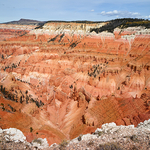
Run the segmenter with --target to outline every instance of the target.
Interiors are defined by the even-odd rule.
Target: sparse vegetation
[[[40,99],[40,103],[39,101],[35,101],[36,104],[38,108],[39,108],[39,107],[44,105],[44,104]]]
[[[83,140],[82,139],[82,135],[79,135],[78,140],[79,141]]]
[[[130,18],[121,18],[123,19],[118,19],[107,21],[110,22],[105,25],[99,28],[93,28],[89,31],[91,32],[95,31],[97,33],[103,32],[104,31],[113,32],[115,28],[120,27],[118,28],[122,28],[120,29],[124,28],[138,26],[143,26],[147,28],[150,28],[150,21],[142,19],[140,19],[134,18],[136,19]]]
[[[34,138],[33,143],[35,142],[41,145],[42,143],[41,139],[35,139]]]
[[[6,108],[2,107],[2,110],[5,111],[5,109]]]
[[[3,93],[4,97],[8,99],[9,100],[15,101],[16,102],[20,102],[22,104],[25,100],[26,104],[31,103],[35,103],[36,104],[38,108],[43,106],[44,104],[41,100],[35,99],[32,98],[31,95],[28,95],[28,90],[26,90],[25,94],[27,95],[25,95],[21,92],[22,95],[19,97],[18,98],[17,91],[15,91],[15,93],[7,91],[5,87],[4,88],[2,84],[0,87],[0,91]],[[14,109],[11,111],[15,112],[17,110]]]
[[[103,131],[99,131],[98,134],[98,136],[100,136],[105,133]]]
[[[72,89],[73,87],[73,85],[68,86]]]
[[[7,69],[11,69],[19,67],[18,66],[18,64],[14,64],[14,63],[10,66],[6,66],[2,69],[5,71]]]
[[[30,132],[34,131],[33,130],[32,126],[31,128],[30,126]]]
[[[65,35],[64,32],[60,37],[59,42],[60,42]]]
[[[4,59],[4,55],[3,54],[1,55],[2,59]]]
[[[36,27],[35,29],[43,29],[43,24],[41,25]]]
[[[94,140],[93,142],[92,140],[88,142],[87,145],[88,147],[94,145]]]
[[[48,44],[50,42],[54,42],[59,35],[60,34],[57,35],[53,38],[48,41]]]
[[[4,108],[4,104],[2,103],[1,104]]]
[[[14,108],[9,104],[8,105],[10,108],[12,112],[16,112],[16,109]]]
[[[70,46],[70,48],[73,48],[77,46],[79,42],[73,42]]]
[[[137,26],[143,26],[147,28],[150,28],[150,21],[146,20],[140,21],[136,20],[138,21],[132,21],[134,22],[129,21],[122,25],[122,28],[132,27]]]
[[[108,143],[104,144],[100,144],[97,148],[96,146],[95,150],[122,150],[122,149],[118,143]]]
[[[67,145],[70,143],[68,142],[70,141],[64,140],[59,144],[59,149],[61,150],[65,150]]]
[[[88,71],[88,75],[91,77],[97,78],[96,77],[98,76],[99,82],[100,80],[100,76],[99,76],[101,73],[105,73],[105,70],[103,70],[107,67],[106,63],[102,63],[104,64],[99,64],[93,65],[91,69]]]
[[[138,139],[136,135],[132,135],[131,137],[130,135],[130,139],[135,142],[138,142]]]

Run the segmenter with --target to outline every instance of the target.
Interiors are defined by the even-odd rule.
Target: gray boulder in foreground
[[[31,144],[33,147],[37,147],[41,149],[49,147],[49,145],[46,138],[42,139],[43,138],[39,138],[34,140],[31,142]]]
[[[23,131],[18,130],[20,129],[12,128],[8,128],[10,129],[0,129],[0,134],[1,138],[3,135],[3,139],[7,142],[13,142],[17,143],[21,142],[30,147],[36,147],[40,149],[43,149],[49,147],[49,145],[46,138],[42,139],[42,138],[35,139],[30,143],[29,144],[26,140],[26,138],[22,132]]]
[[[150,130],[150,118],[149,120],[145,120],[145,121],[138,124],[137,128],[145,129]]]
[[[22,132],[22,131],[19,130],[15,128],[10,128],[8,129],[3,129],[5,130],[0,129],[0,134],[4,133],[4,137],[6,141],[7,141],[22,142],[24,142],[22,143],[26,142],[26,138]]]

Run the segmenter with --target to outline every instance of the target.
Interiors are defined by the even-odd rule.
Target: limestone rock
[[[6,135],[4,137],[6,140],[7,141],[22,142],[25,142],[26,140],[26,138],[23,133],[19,130],[15,128],[11,128],[7,129],[1,130],[1,133],[4,133]]]
[[[34,140],[33,140],[31,144],[32,144],[33,147],[38,147],[39,149],[43,149],[49,147],[49,145],[46,138],[42,139],[43,138],[39,138]]]
[[[140,128],[150,130],[150,118],[149,120],[145,120],[145,121],[138,124],[137,128]]]

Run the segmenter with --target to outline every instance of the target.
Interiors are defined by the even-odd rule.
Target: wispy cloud
[[[149,16],[145,16],[146,19],[150,19],[150,14]]]
[[[141,14],[137,12],[133,12],[123,11],[113,10],[115,11],[109,11],[107,12],[103,11],[100,13],[99,14],[99,15],[108,16],[122,17],[141,17]]]
[[[93,12],[96,10],[93,9],[89,11]]]
[[[47,20],[83,20],[100,21],[104,21],[117,18],[130,18],[128,17],[137,18],[141,18],[150,19],[150,10],[149,8],[150,4],[150,0],[122,0],[124,1],[116,0],[75,0],[77,1],[69,0],[54,0],[56,1],[48,0],[27,0],[23,1],[19,0],[0,0],[0,23],[15,20],[19,20],[20,18],[24,18],[38,20],[44,21]]]

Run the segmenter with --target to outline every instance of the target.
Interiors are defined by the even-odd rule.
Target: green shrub
[[[82,135],[79,135],[78,140],[79,141],[83,140],[82,139]]]
[[[100,135],[104,134],[104,131],[99,131],[98,134],[98,136],[102,136]]]
[[[4,108],[4,104],[2,103],[1,104]]]
[[[34,131],[33,130],[32,126],[31,128],[30,126],[30,132]]]

